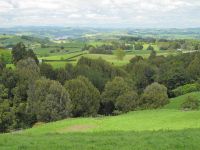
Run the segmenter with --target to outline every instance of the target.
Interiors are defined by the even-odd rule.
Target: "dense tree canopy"
[[[43,121],[45,122],[59,120],[70,116],[71,110],[71,101],[68,93],[65,89],[59,82],[50,80],[48,79],[41,79],[36,81],[34,85],[30,86],[29,90],[28,91],[28,96],[27,111],[33,115],[35,115],[38,121]]]
[[[154,83],[146,87],[143,94],[142,93],[141,102],[141,106],[142,104],[144,108],[158,108],[163,106],[169,102],[169,101],[167,93],[167,88],[163,85],[157,84],[159,83]]]
[[[82,116],[93,116],[97,115],[99,109],[100,101],[100,94],[99,92],[92,84],[87,78],[81,76],[76,79],[74,79],[70,80],[65,83],[66,90],[69,92],[72,103],[72,112],[73,116],[77,117]]]

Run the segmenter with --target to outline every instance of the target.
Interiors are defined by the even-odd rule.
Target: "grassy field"
[[[0,135],[0,149],[3,150],[36,150],[51,150],[49,149],[58,150],[64,150],[68,149],[73,150],[108,150],[119,149],[128,150],[132,149],[137,150],[159,150],[178,149],[182,150],[189,149],[200,149],[199,141],[200,139],[200,111],[183,111],[179,109],[181,104],[188,95],[193,95],[200,98],[200,92],[195,92],[169,100],[172,101],[162,109],[138,111],[132,112],[118,116],[90,118],[86,118],[68,119],[51,123],[45,124],[22,131],[15,132],[8,134],[4,134]]]
[[[74,56],[81,54],[84,54],[80,56],[78,56],[73,58],[73,61],[71,61],[68,63],[76,64],[80,57],[82,56],[87,57],[93,59],[101,58],[117,66],[120,66],[128,64],[131,58],[135,57],[137,54],[137,56],[141,56],[145,58],[148,58],[150,54],[150,51],[144,50],[140,51],[134,50],[132,51],[127,53],[123,60],[118,60],[114,54],[110,55],[112,54],[90,54],[86,51],[78,52],[68,54],[64,54],[54,55],[45,57],[41,57],[38,59],[51,60],[55,60],[55,62],[47,62],[51,64],[52,64],[54,68],[64,67],[67,62],[60,62],[61,59],[67,59]],[[174,51],[158,51],[157,54],[158,55],[168,56],[169,55],[175,55],[178,53]]]

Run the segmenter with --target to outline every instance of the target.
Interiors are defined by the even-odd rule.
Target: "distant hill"
[[[128,35],[141,36],[152,36],[160,38],[193,38],[200,39],[200,28],[194,28],[178,29],[174,28],[168,29],[156,29],[158,28],[152,29],[153,28],[147,29],[135,29],[129,28],[125,29],[107,28],[102,28],[76,27],[54,27],[45,26],[41,27],[20,27],[4,28],[0,28],[0,35],[4,34],[13,35],[22,35],[37,36],[41,37],[62,38],[79,38],[86,35],[93,35],[100,34],[104,34],[115,35],[115,36],[124,34]]]

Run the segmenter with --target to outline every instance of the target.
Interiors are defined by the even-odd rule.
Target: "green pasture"
[[[117,116],[113,116],[90,118],[75,118],[49,123],[48,124],[42,123],[30,129],[0,135],[0,146],[1,150],[36,150],[34,149],[43,150],[64,150],[68,149],[72,150],[76,150],[80,149],[85,150],[111,150],[115,149],[120,150],[132,150],[130,149],[139,150],[166,150],[170,149],[183,150],[193,150],[200,149],[199,141],[200,139],[200,111],[184,111],[178,108],[180,105],[188,95],[193,95],[200,98],[200,92],[196,92],[175,98],[170,99],[170,103],[161,109],[153,110],[144,110],[132,112]]]

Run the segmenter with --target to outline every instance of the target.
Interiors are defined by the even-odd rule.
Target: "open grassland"
[[[194,92],[186,95],[171,99],[169,104],[162,109],[154,110],[145,110],[132,112],[118,116],[101,117],[93,118],[86,118],[68,119],[51,123],[45,124],[29,129],[8,134],[4,134],[0,135],[0,146],[1,150],[29,149],[33,150],[38,149],[38,150],[55,149],[64,150],[68,149],[72,150],[76,150],[80,149],[85,150],[108,150],[119,149],[128,150],[132,149],[141,150],[159,150],[178,149],[182,150],[189,149],[200,149],[199,141],[200,139],[200,111],[184,111],[179,109],[181,104],[188,95],[193,95],[200,99],[200,92]]]
[[[114,54],[90,54],[86,51],[74,52],[74,53],[54,55],[46,57],[41,57],[38,59],[49,60],[54,60],[54,62],[47,62],[50,63],[55,68],[57,68],[65,66],[66,63],[69,63],[76,64],[80,57],[84,56],[92,59],[96,59],[101,58],[117,66],[120,66],[125,65],[129,63],[130,59],[136,56],[141,56],[145,58],[148,58],[150,54],[151,51],[144,50],[140,51],[135,50],[128,52],[127,52],[126,56],[122,59],[124,60],[118,60]],[[157,54],[158,55],[168,56],[169,55],[175,55],[178,53],[175,51],[158,51]],[[60,60],[65,60],[70,58],[73,57],[72,61],[66,62],[60,62]],[[80,55],[81,54],[83,55]]]

